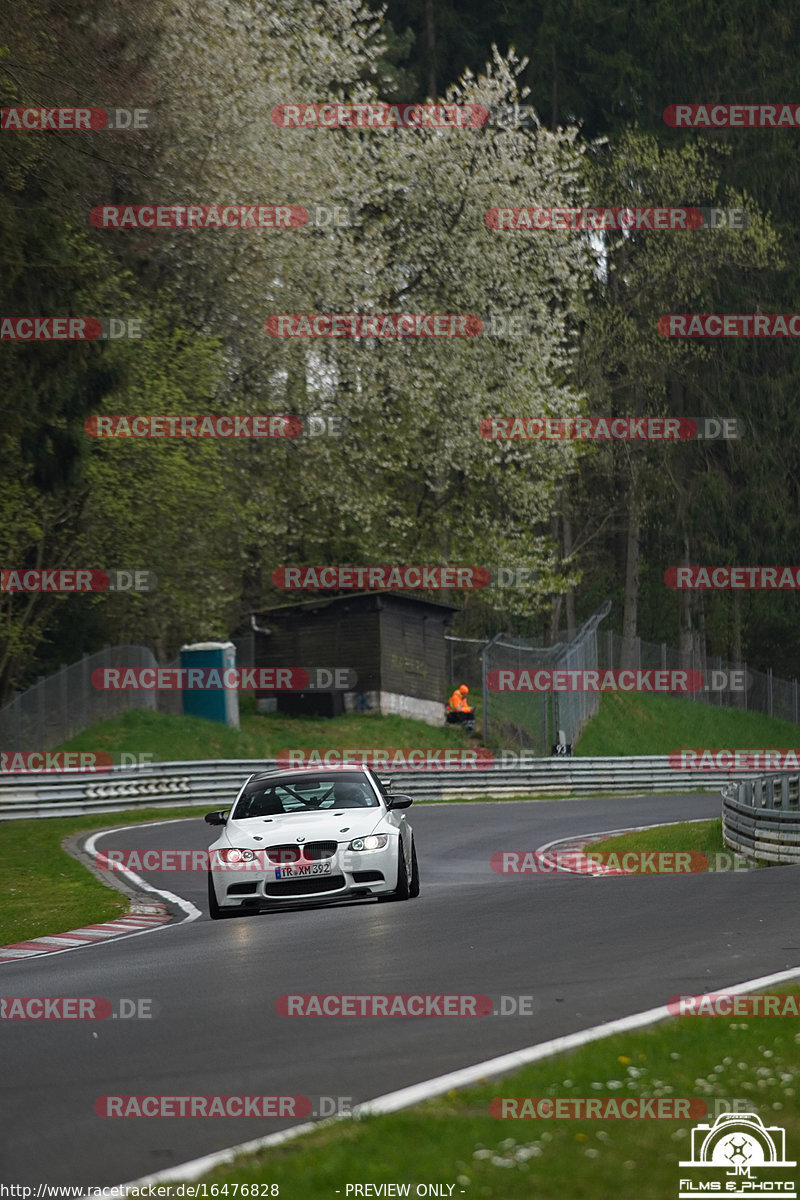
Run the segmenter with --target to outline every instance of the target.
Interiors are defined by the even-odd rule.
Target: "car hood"
[[[323,840],[333,840],[343,842],[370,834],[384,822],[385,814],[379,809],[358,810],[348,809],[292,816],[265,818],[261,817],[229,821],[225,829],[229,843],[244,848],[266,848],[271,845],[297,842],[298,837],[307,842]]]

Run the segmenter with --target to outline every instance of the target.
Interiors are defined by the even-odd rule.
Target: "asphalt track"
[[[152,1000],[151,1019],[2,1021],[0,1181],[15,1184],[114,1185],[298,1123],[289,1119],[231,1118],[112,1119],[96,1116],[93,1102],[103,1095],[291,1095],[345,1097],[353,1104],[485,1059],[664,1003],[675,994],[714,990],[800,963],[800,936],[789,917],[800,867],[708,875],[593,878],[568,874],[501,876],[489,869],[490,856],[497,850],[532,850],[555,839],[621,827],[720,815],[718,795],[416,806],[409,813],[417,842],[422,888],[420,898],[404,903],[358,902],[216,922],[208,920],[203,873],[146,875],[147,881],[187,899],[203,911],[203,918],[116,942],[0,966],[1,996],[92,996]],[[475,993],[533,997],[533,1016],[287,1018],[276,1013],[276,999],[284,993]],[[196,819],[108,834],[99,848],[205,848],[216,833]]]

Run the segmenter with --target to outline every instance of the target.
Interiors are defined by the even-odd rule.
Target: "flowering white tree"
[[[170,85],[159,108],[161,152],[153,199],[167,204],[248,203],[342,206],[351,224],[293,230],[180,230],[153,233],[153,267],[159,287],[171,290],[191,327],[223,340],[226,370],[215,406],[242,412],[324,411],[344,419],[343,436],[226,447],[232,533],[266,583],[273,567],[287,561],[510,561],[540,568],[548,577],[538,591],[552,592],[554,561],[545,537],[555,489],[574,456],[572,447],[489,443],[479,435],[479,421],[493,414],[573,416],[581,400],[570,384],[576,314],[593,265],[587,239],[573,234],[498,232],[487,227],[484,214],[492,207],[578,202],[581,152],[576,129],[512,128],[281,128],[269,119],[275,105],[378,101],[373,83],[383,46],[379,18],[356,0],[210,3],[201,6],[182,0],[163,8],[152,70]],[[278,338],[265,333],[264,321],[274,313],[467,313],[519,319],[523,335],[461,338]],[[466,76],[446,94],[448,104],[493,106],[515,104],[518,61],[495,53],[483,76]]]

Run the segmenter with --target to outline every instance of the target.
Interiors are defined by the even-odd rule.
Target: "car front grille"
[[[318,841],[304,844],[287,844],[272,846],[266,849],[267,860],[274,865],[289,865],[306,861],[319,861],[329,859],[335,855],[337,847],[336,841]]]
[[[275,898],[310,895],[334,891],[341,889],[345,886],[345,877],[340,876],[320,876],[291,878],[285,881],[267,882],[264,887],[264,894]]]

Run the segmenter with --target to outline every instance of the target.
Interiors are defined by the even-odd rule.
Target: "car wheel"
[[[410,880],[406,865],[402,839],[399,839],[398,852],[398,880],[396,888],[390,893],[377,896],[379,901],[403,901],[409,899],[412,894],[411,890],[412,880]]]
[[[217,900],[212,878],[211,873],[208,876],[208,897],[209,915],[212,920],[226,919],[235,914],[236,910],[227,911],[220,907]]]
[[[412,839],[412,871],[409,889],[409,898],[415,898],[419,896],[420,888],[420,884],[418,866],[415,845]]]

